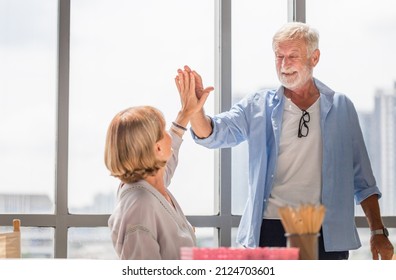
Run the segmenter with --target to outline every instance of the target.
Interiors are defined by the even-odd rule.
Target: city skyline
[[[360,121],[369,156],[377,183],[380,189],[383,193],[383,197],[380,201],[381,213],[385,216],[395,215],[396,211],[395,200],[396,202],[396,193],[394,187],[396,183],[396,81],[395,79],[393,89],[378,89],[374,97],[374,110],[360,115]]]

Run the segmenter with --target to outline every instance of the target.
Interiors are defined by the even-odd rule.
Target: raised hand
[[[184,71],[186,71],[189,73],[193,73],[195,80],[195,93],[198,99],[200,99],[204,94],[209,93],[214,90],[214,87],[211,86],[211,87],[204,88],[203,85],[202,79],[201,77],[196,71],[192,70],[191,69],[188,65],[184,66]]]
[[[196,72],[191,70],[188,66],[185,66],[184,70],[178,69],[178,74],[175,78],[175,82],[179,93],[182,107],[182,111],[186,114],[190,116],[202,110],[203,107],[210,93],[214,88],[210,87],[204,89],[202,85],[202,80],[200,76]]]

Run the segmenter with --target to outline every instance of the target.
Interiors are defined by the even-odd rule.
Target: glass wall
[[[394,216],[396,212],[395,200],[396,196],[395,186],[396,180],[396,121],[396,76],[394,70],[396,59],[394,52],[396,48],[396,35],[394,31],[396,27],[396,11],[394,1],[389,0],[369,1],[340,1],[319,1],[306,0],[306,21],[318,29],[321,37],[320,42],[321,58],[316,70],[316,76],[334,90],[345,93],[354,103],[359,115],[360,122],[376,179],[379,187],[383,194],[380,203],[381,211],[383,216]],[[366,228],[359,231],[363,247],[356,251],[351,252],[351,258],[358,259],[370,259],[371,255],[369,247],[370,237],[369,232]],[[356,210],[356,215],[361,216],[365,215],[358,204]],[[338,20],[334,20],[336,14]]]
[[[175,118],[180,107],[179,96],[174,81],[178,69],[187,64],[201,73],[206,83],[213,84],[214,74],[214,6],[213,1],[189,1],[179,0],[163,1],[151,0],[142,2],[119,0],[80,0],[71,2],[70,88],[69,170],[68,174],[69,196],[69,208],[71,213],[81,214],[94,213],[111,213],[114,207],[116,192],[119,180],[111,177],[104,164],[104,144],[107,127],[115,114],[124,109],[132,106],[147,105],[155,106],[163,112],[169,125]],[[210,215],[215,213],[214,194],[214,152],[203,148],[195,144],[187,131],[180,152],[179,165],[171,184],[170,189],[177,199],[185,213],[189,215]],[[73,233],[73,243],[78,244],[77,238],[85,236],[89,241],[91,230],[74,228]],[[213,232],[203,231],[200,237],[213,239]],[[213,112],[213,97],[210,97],[207,108],[209,113]],[[73,251],[72,256],[79,256],[75,251],[83,247],[70,245]]]
[[[201,73],[206,82],[213,85],[214,73],[213,63],[214,59],[214,8],[213,1],[185,1],[181,0],[163,1],[150,0],[141,2],[120,0],[81,0],[73,1],[71,6],[70,111],[69,154],[69,206],[72,213],[110,213],[118,184],[118,180],[110,177],[103,160],[105,135],[108,125],[115,114],[128,107],[142,105],[153,105],[163,112],[169,125],[175,118],[180,107],[179,97],[174,81],[178,69],[187,64]],[[213,152],[195,145],[187,132],[180,153],[179,165],[172,182],[171,190],[178,199],[186,214],[214,214],[214,177]],[[209,99],[207,107],[209,115],[213,106],[213,97]],[[93,199],[99,196],[108,203],[98,203]]]
[[[396,117],[396,94],[396,78],[394,67],[396,60],[394,53],[396,46],[396,11],[394,1],[389,0],[369,1],[344,1],[338,0],[321,2],[308,0],[306,4],[307,10],[307,22],[318,29],[321,37],[320,44],[321,58],[316,70],[316,76],[334,90],[345,93],[354,103],[360,115],[360,120],[367,146],[378,185],[383,193],[383,197],[380,201],[382,214],[386,216],[394,216],[396,212],[395,200],[396,196],[395,186],[396,182],[396,127],[395,123]],[[359,206],[357,210],[358,215],[364,215]],[[337,18],[349,20],[334,20],[334,14]]]
[[[54,208],[55,140],[56,79],[57,23],[57,1],[23,0],[14,1],[0,0],[0,147],[0,213],[53,213]]]
[[[251,0],[246,1],[232,1],[232,105],[247,95],[264,88],[277,88],[279,85],[276,74],[274,54],[272,48],[272,36],[280,26],[287,22],[287,1],[281,1],[273,0],[269,1]],[[248,172],[247,143],[245,142],[232,149],[232,213],[238,215],[242,214],[247,196],[248,190]]]

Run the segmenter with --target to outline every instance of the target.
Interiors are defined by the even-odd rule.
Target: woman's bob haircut
[[[118,178],[125,183],[132,183],[144,179],[148,176],[155,175],[158,170],[167,163],[157,160],[154,151],[155,143],[164,137],[163,132],[165,128],[165,121],[162,113],[156,108],[149,106],[139,106],[126,109],[118,113],[113,119],[108,127],[105,146],[105,154],[104,156],[105,164],[111,175]]]

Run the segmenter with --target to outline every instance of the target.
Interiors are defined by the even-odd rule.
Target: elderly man
[[[349,251],[361,246],[354,220],[354,199],[362,206],[372,234],[370,243],[373,259],[392,259],[393,247],[388,238],[388,232],[384,226],[380,213],[378,199],[381,195],[374,178],[354,106],[345,95],[335,92],[313,76],[313,70],[319,61],[320,53],[318,46],[319,36],[317,32],[305,23],[286,23],[274,36],[272,44],[275,55],[276,69],[281,86],[277,89],[260,91],[246,97],[229,110],[212,117],[206,116],[202,107],[202,97],[205,101],[213,87],[203,88],[201,77],[187,66],[183,70],[179,70],[175,81],[179,88],[184,86],[183,81],[184,76],[191,72],[195,75],[196,85],[196,94],[183,102],[196,102],[191,123],[193,137],[197,143],[209,148],[220,148],[233,147],[244,141],[249,141],[249,195],[238,231],[238,242],[246,247],[269,246],[286,246],[285,234],[278,212],[279,207],[288,205],[295,206],[302,204],[323,204],[326,208],[326,214],[319,237],[319,259],[348,259]]]

